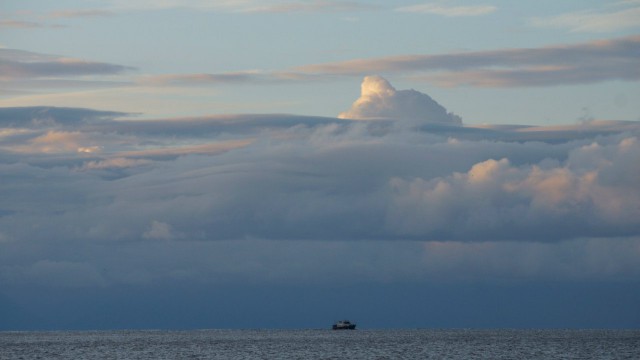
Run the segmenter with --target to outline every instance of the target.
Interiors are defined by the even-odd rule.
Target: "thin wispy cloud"
[[[143,0],[134,2],[119,0],[110,0],[115,10],[157,10],[179,8],[242,13],[271,13],[294,12],[347,12],[374,9],[378,6],[367,4],[365,2],[353,1],[327,0],[299,1],[285,1],[273,0],[267,1],[245,0],[229,0],[219,1],[189,0],[183,1],[171,0],[159,1]]]
[[[0,20],[0,28],[13,29],[31,29],[47,28],[49,29],[62,28],[66,27],[64,25],[50,24],[45,23],[41,22],[20,20],[9,19]]]
[[[50,22],[54,20],[82,18],[90,18],[114,16],[116,13],[108,9],[95,9],[72,9],[52,11],[47,13],[39,12],[17,12],[12,15],[17,18],[5,19],[0,19],[0,28],[11,29],[55,29],[66,28],[69,26]]]
[[[572,32],[604,33],[637,28],[640,28],[640,3],[636,1],[623,1],[598,9],[591,9],[568,13],[547,17],[537,17],[530,20],[531,25],[543,28],[551,28],[566,29]]]
[[[448,86],[466,85],[484,87],[557,85],[581,83],[591,83],[612,80],[636,81],[640,79],[640,61],[637,55],[640,48],[640,35],[615,39],[596,41],[579,44],[563,45],[531,48],[468,52],[438,55],[415,55],[397,56],[369,59],[358,59],[332,63],[301,66],[293,70],[305,73],[360,76],[370,73],[384,73],[407,74]],[[420,72],[429,74],[419,77]]]
[[[53,18],[75,18],[98,17],[103,17],[112,16],[116,14],[111,11],[99,9],[84,9],[82,10],[65,10],[55,11],[48,14],[48,17]]]
[[[287,2],[272,4],[260,5],[253,7],[240,8],[240,12],[265,12],[269,13],[290,12],[348,12],[365,10],[369,10],[377,8],[376,6],[354,1],[342,1],[320,0],[311,1]]]
[[[112,64],[58,56],[37,53],[13,49],[0,49],[0,80],[45,78],[52,77],[74,77],[88,75],[112,75],[134,70],[134,68],[122,65]]]
[[[585,66],[581,67],[561,66],[545,66],[511,70],[485,70],[465,71],[437,74],[412,76],[412,79],[429,82],[444,87],[467,86],[489,88],[514,87],[540,87],[562,85],[586,84],[616,80],[627,81],[640,81],[640,70],[634,69],[633,64],[621,68],[609,66]]]
[[[402,12],[416,13],[438,15],[448,17],[461,17],[480,16],[490,14],[496,12],[498,8],[492,5],[461,5],[459,6],[451,5],[447,2],[432,2],[430,3],[420,4],[396,8],[395,11]]]
[[[40,14],[40,15],[32,13],[24,14],[17,14],[19,15],[17,19],[0,19],[0,29],[35,29],[59,29],[66,28],[69,26],[49,22],[53,19],[89,18],[94,17],[106,17],[116,15],[112,11],[100,9],[85,9],[83,10],[65,10],[55,11],[45,14]]]
[[[249,71],[244,71],[213,74],[202,73],[198,74],[170,74],[141,76],[136,80],[137,84],[155,86],[189,86],[206,85],[229,84],[268,84],[317,80],[318,77],[311,74],[307,74],[296,72],[273,72],[253,70]]]
[[[640,80],[640,61],[637,56],[640,46],[639,35],[615,39],[594,41],[578,44],[549,46],[537,48],[506,49],[433,55],[405,55],[366,59],[357,59],[331,63],[305,65],[281,71],[246,71],[212,74],[171,74],[147,76],[140,77],[137,82],[141,84],[160,86],[179,85],[201,85],[263,83],[304,82],[329,80],[342,77],[358,77],[370,74],[401,74],[420,81],[426,81],[443,87],[460,86],[485,87],[528,87],[594,83],[614,80],[633,81]]]

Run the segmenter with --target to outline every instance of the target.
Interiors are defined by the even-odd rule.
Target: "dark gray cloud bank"
[[[631,121],[593,121],[558,127],[497,126],[468,127],[427,95],[393,89],[354,103],[346,119],[282,115],[236,115],[154,120],[122,120],[132,115],[117,112],[66,108],[0,108],[0,265],[1,305],[17,307],[14,325],[51,306],[29,299],[37,291],[48,291],[67,305],[79,301],[74,293],[86,291],[113,302],[111,312],[123,304],[127,291],[138,292],[142,299],[155,302],[165,288],[196,294],[201,287],[205,298],[225,303],[217,291],[229,291],[237,297],[279,296],[295,289],[338,291],[337,287],[362,287],[361,291],[405,291],[411,302],[429,298],[444,307],[446,296],[436,301],[428,291],[454,291],[447,284],[483,283],[494,291],[505,282],[548,284],[619,284],[614,293],[637,299],[640,260],[640,123]],[[640,322],[637,311],[617,322],[594,322],[603,326],[637,326]],[[397,97],[407,93],[416,103],[396,113]],[[88,319],[69,325],[49,317],[49,327],[92,326]],[[494,325],[487,319],[474,322],[444,322],[442,326]],[[142,317],[138,325],[126,322],[100,326],[153,326]],[[199,326],[199,322],[168,322],[157,326]],[[164,304],[172,308],[189,303],[172,298]],[[264,319],[263,326],[297,326]],[[341,307],[333,299],[325,310],[332,314]],[[393,88],[384,79],[376,78],[384,91]],[[363,298],[351,294],[350,310]],[[394,320],[387,316],[378,326],[392,326]],[[127,303],[126,311],[137,314],[135,305]],[[554,297],[548,288],[538,295]],[[98,311],[88,306],[77,311]]]

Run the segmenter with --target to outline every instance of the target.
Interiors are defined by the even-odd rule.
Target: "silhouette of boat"
[[[335,330],[355,330],[357,324],[353,323],[352,323],[348,320],[341,320],[332,325],[332,329]]]

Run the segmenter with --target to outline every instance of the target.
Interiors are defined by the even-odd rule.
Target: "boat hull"
[[[336,325],[334,324],[332,328],[334,330],[355,330],[356,326],[355,324],[343,325]]]

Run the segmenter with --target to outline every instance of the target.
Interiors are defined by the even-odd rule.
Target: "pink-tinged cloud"
[[[402,12],[417,13],[439,15],[449,17],[459,17],[480,16],[490,14],[498,10],[497,6],[487,5],[459,6],[447,6],[442,3],[428,3],[422,4],[400,7],[395,9],[395,11]]]
[[[86,134],[76,131],[71,132],[63,131],[53,131],[53,130],[36,137],[28,141],[28,143],[5,147],[5,150],[13,152],[28,154],[30,153],[34,154],[43,153],[47,154],[66,153],[72,153],[81,152],[80,149],[87,149],[91,148],[90,140]]]
[[[617,144],[604,146],[594,143],[574,149],[564,165],[551,162],[525,166],[515,166],[506,158],[499,160],[491,159],[474,164],[469,171],[440,178],[426,179],[410,179],[394,178],[389,182],[394,194],[387,220],[388,226],[393,230],[410,236],[447,239],[484,238],[490,233],[496,239],[508,240],[516,238],[529,237],[542,242],[564,237],[569,232],[578,237],[596,236],[606,233],[624,236],[635,234],[638,230],[637,220],[640,216],[640,192],[637,181],[640,177],[640,142],[634,136],[620,140]]]
[[[17,20],[6,19],[4,20],[0,20],[0,28],[6,28],[23,29],[44,28],[49,26],[45,24],[37,22]]]
[[[0,189],[3,201],[0,223],[5,238],[47,242],[52,234],[73,241],[147,241],[143,234],[151,232],[153,221],[163,222],[184,241],[216,241],[252,238],[297,241],[405,240],[424,241],[493,242],[499,241],[555,243],[585,238],[637,237],[640,232],[640,185],[640,124],[636,122],[586,122],[569,126],[542,128],[519,126],[467,127],[425,122],[419,126],[403,126],[399,120],[346,120],[284,115],[246,115],[148,120],[111,120],[109,114],[85,109],[0,109],[0,169],[5,181]],[[379,78],[373,78],[364,95],[392,97],[399,92]],[[37,121],[16,118],[35,116]],[[37,222],[41,228],[29,227]]]
[[[440,123],[458,125],[462,123],[461,118],[451,113],[426,94],[421,93],[415,90],[397,90],[385,79],[379,76],[366,76],[363,81],[361,87],[361,96],[356,100],[348,111],[339,114],[338,118],[351,119],[390,119],[410,122],[416,125],[423,123]]]
[[[138,84],[154,86],[193,86],[227,84],[261,84],[324,81],[342,77],[362,77],[372,74],[399,74],[417,81],[422,81],[445,87],[465,86],[497,88],[502,87],[531,87],[584,84],[617,80],[624,81],[640,81],[640,35],[614,39],[593,41],[579,44],[559,45],[536,48],[508,49],[466,52],[436,55],[405,55],[368,59],[355,59],[331,63],[305,65],[278,71],[267,71],[251,70],[222,73],[171,74],[144,76],[137,79]]]
[[[386,74],[406,74],[415,78],[450,86],[465,85],[484,87],[519,86],[534,86],[600,82],[614,80],[636,81],[640,79],[640,36],[631,36],[617,39],[593,41],[580,44],[549,46],[547,47],[468,52],[438,55],[407,55],[368,59],[357,59],[332,63],[300,66],[293,70],[303,73],[350,76],[362,76],[373,73]]]
[[[155,283],[171,279],[253,281],[391,281],[479,279],[488,280],[637,280],[640,270],[640,122],[592,121],[556,127],[498,126],[399,126],[398,120],[347,120],[285,115],[237,115],[147,120],[116,119],[124,114],[84,109],[34,108],[2,108],[0,118],[0,284],[45,284],[49,286],[103,286],[107,284]],[[372,78],[363,95],[393,98],[399,92],[381,78]],[[81,257],[70,262],[70,250]],[[10,151],[22,147],[26,152]]]
[[[103,160],[86,161],[81,167],[77,169],[83,171],[92,170],[118,169],[134,167],[147,165],[151,164],[151,160],[143,159],[134,159],[123,157],[116,157],[114,158],[110,158]]]

